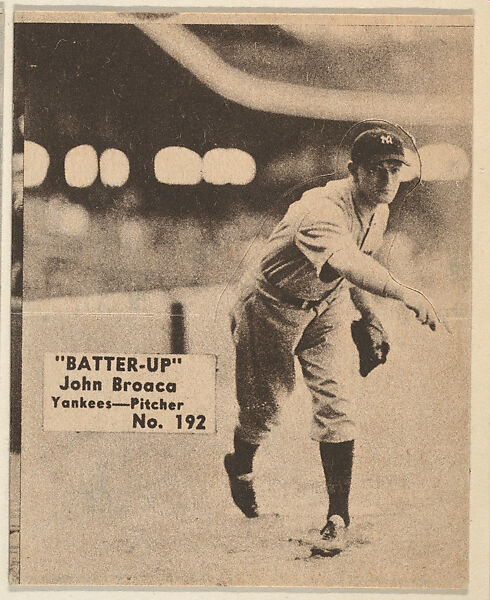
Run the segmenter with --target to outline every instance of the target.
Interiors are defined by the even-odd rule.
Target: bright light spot
[[[203,158],[202,174],[205,181],[208,183],[216,185],[224,185],[229,183],[230,177],[230,165],[226,163],[229,159],[229,155],[225,149],[217,148],[207,152]]]
[[[237,185],[245,185],[251,182],[254,178],[256,174],[256,164],[254,158],[246,152],[238,149],[227,149],[227,154],[226,163],[229,167],[229,183]]]
[[[57,195],[48,200],[47,214],[48,224],[51,231],[69,236],[78,237],[85,235],[88,231],[90,223],[90,218],[87,210],[82,206],[78,204],[72,204],[63,196]]]
[[[115,148],[106,149],[101,155],[99,163],[100,165],[100,179],[104,185],[112,187],[121,187],[127,182],[130,171],[129,161],[125,153]]]
[[[202,158],[197,153],[187,148],[183,147],[172,146],[161,149],[156,155],[154,161],[154,169],[157,180],[162,183],[173,185],[195,185],[201,181]]]
[[[451,181],[464,179],[468,174],[470,170],[470,162],[464,150],[455,145],[449,144],[434,144],[425,146],[419,150],[422,163],[422,179],[425,181]]]
[[[249,183],[254,179],[256,172],[256,165],[252,156],[246,152],[232,148],[228,149],[218,148],[207,152],[203,158],[203,177],[206,182],[211,184],[218,185],[232,184],[237,185],[245,185]]]
[[[24,135],[24,115],[20,115],[17,121],[19,129],[23,137]]]
[[[24,187],[36,187],[42,184],[46,176],[50,161],[49,155],[45,148],[34,142],[30,141],[24,141],[24,162],[23,166],[24,170]]]
[[[73,187],[83,188],[88,187],[94,183],[98,173],[98,158],[95,149],[89,145],[80,145],[69,150],[65,157],[65,177],[67,184]]]
[[[138,220],[125,220],[120,224],[118,233],[121,246],[124,250],[132,253],[146,245],[147,236],[144,228]]]

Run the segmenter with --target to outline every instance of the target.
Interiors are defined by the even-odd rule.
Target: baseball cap
[[[378,128],[365,131],[358,136],[354,141],[351,150],[351,157],[352,161],[358,164],[374,164],[386,160],[396,160],[408,165],[401,139],[395,134],[385,129]]]

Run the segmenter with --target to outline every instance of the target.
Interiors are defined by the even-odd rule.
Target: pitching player
[[[348,178],[328,182],[326,186],[311,189],[292,205],[267,242],[254,288],[235,307],[232,317],[232,332],[236,348],[236,386],[239,414],[234,436],[234,453],[225,455],[225,465],[234,502],[248,518],[259,516],[253,484],[253,459],[260,444],[277,420],[281,403],[295,386],[295,356],[299,359],[304,379],[313,399],[312,439],[318,441],[329,501],[326,523],[317,536],[322,548],[339,551],[345,546],[345,530],[350,524],[349,499],[356,427],[352,412],[352,394],[349,388],[355,369],[360,368],[363,375],[385,360],[389,347],[385,332],[372,307],[372,295],[393,299],[404,304],[423,325],[436,329],[437,316],[431,304],[424,295],[396,281],[385,268],[370,255],[380,247],[388,218],[390,204],[398,192],[402,167],[406,162],[406,153],[400,137],[388,130],[377,128],[362,132],[352,144]],[[363,318],[354,322],[356,308]]]

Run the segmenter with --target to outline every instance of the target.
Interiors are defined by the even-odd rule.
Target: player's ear
[[[358,166],[351,161],[348,164],[348,169],[351,175],[355,178],[357,177],[358,170]]]

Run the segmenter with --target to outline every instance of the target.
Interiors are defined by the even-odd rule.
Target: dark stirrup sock
[[[327,518],[335,514],[341,515],[347,527],[350,523],[349,508],[349,496],[351,483],[353,460],[354,440],[338,443],[320,442],[320,451],[329,499],[329,508]]]
[[[252,472],[254,456],[259,446],[243,440],[238,436],[237,431],[235,431],[234,438],[234,457],[236,469],[236,474],[239,475]]]

